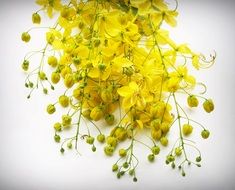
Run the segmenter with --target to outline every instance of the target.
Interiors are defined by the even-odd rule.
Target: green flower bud
[[[97,137],[97,140],[101,143],[103,143],[105,140],[105,135],[101,134],[100,133]]]
[[[152,162],[156,159],[155,158],[154,154],[149,154],[148,156],[148,160],[151,162]]]
[[[206,112],[209,113],[213,111],[214,109],[214,104],[212,100],[210,99],[206,100],[203,104],[203,107]]]
[[[191,134],[193,130],[193,127],[192,126],[188,124],[184,124],[183,127],[182,131],[185,136],[187,136]]]
[[[200,162],[201,160],[201,156],[197,156],[199,157],[196,157],[196,162]]]
[[[129,166],[130,165],[126,162],[125,163],[124,161],[123,166],[126,170]]]
[[[137,178],[135,176],[133,179],[134,182],[137,182]]]
[[[61,148],[60,151],[62,154],[63,154],[65,150],[63,149],[65,148]]]
[[[160,151],[160,147],[158,146],[153,146],[151,149],[153,154],[156,155],[158,155]]]
[[[118,165],[116,164],[115,163],[112,167],[112,171],[114,172],[118,170]]]
[[[45,73],[41,71],[41,72],[38,73],[40,80],[46,80],[47,78],[46,79],[46,74]]]
[[[22,41],[26,42],[26,43],[30,41],[31,37],[28,32],[23,32],[21,36]]]
[[[72,149],[72,144],[73,143],[69,142],[68,141],[67,146],[69,149]]]
[[[91,146],[94,142],[94,137],[88,136],[86,139],[86,143],[91,144]]]
[[[43,88],[43,92],[44,94],[48,94],[48,92],[47,88]]]
[[[105,120],[108,125],[113,125],[114,123],[114,119],[115,121],[114,116],[113,114],[109,114],[105,116]]]
[[[197,96],[192,95],[188,96],[187,101],[187,102],[190,108],[191,107],[197,107],[199,103],[197,98],[195,97]]]
[[[58,63],[57,58],[54,56],[49,56],[48,59],[48,65],[50,65],[52,67],[56,67]]]
[[[29,61],[28,60],[24,60],[21,66],[24,71],[28,71],[29,67]]]
[[[98,67],[100,71],[104,71],[106,69],[106,65],[104,64],[99,64]]]
[[[121,157],[125,157],[127,155],[127,151],[124,149],[120,149],[119,152],[119,156]]]
[[[56,72],[52,72],[51,77],[51,79],[52,83],[57,84],[60,80],[60,74]]]
[[[53,104],[49,104],[47,107],[47,110],[48,114],[53,114],[56,110],[55,106]]]
[[[73,57],[73,59],[72,59],[74,64],[77,65],[79,65],[81,62],[81,58],[79,57]]]
[[[105,146],[104,149],[105,154],[108,156],[112,156],[114,151],[114,147],[110,146]]]
[[[167,146],[168,144],[168,139],[166,137],[162,137],[160,140],[160,142],[163,146]]]
[[[132,169],[130,170],[129,171],[129,175],[132,176],[134,175],[135,171],[136,170]]]
[[[93,144],[92,149],[92,151],[95,152],[96,150],[96,148]]]
[[[71,124],[72,119],[71,116],[67,115],[63,115],[62,118],[62,126],[63,124],[64,128],[68,128]]]
[[[109,135],[106,139],[106,143],[111,146],[114,147],[118,146],[117,145],[117,141],[118,143],[117,138],[110,136]]]
[[[41,22],[41,18],[39,14],[37,13],[33,13],[32,16],[32,22],[35,24],[40,24]]]
[[[64,95],[61,95],[59,98],[59,104],[63,107],[68,107],[69,105],[69,97]]]
[[[180,147],[176,147],[178,148],[175,148],[175,154],[176,156],[180,156],[182,153],[182,151]]]
[[[209,137],[210,133],[208,130],[204,129],[201,133],[202,138],[207,139]]]
[[[60,137],[59,135],[55,134],[54,138],[55,142],[59,143],[61,138]]]
[[[57,131],[61,131],[61,126],[62,128],[61,123],[58,122],[54,124],[54,129]]]

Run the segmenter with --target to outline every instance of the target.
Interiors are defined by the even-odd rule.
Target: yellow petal
[[[122,86],[124,87],[119,88],[117,91],[120,96],[124,97],[128,97],[132,96],[134,92],[132,88],[131,90],[131,88],[127,86]]]
[[[139,86],[135,83],[137,82],[133,82],[133,81],[129,83],[129,86],[132,91],[134,91],[134,92],[139,90]]]
[[[137,123],[139,128],[142,129],[143,129],[143,124],[141,120],[136,120]]]
[[[100,72],[98,68],[93,68],[89,71],[88,75],[89,77],[94,78],[99,78],[100,74]]]

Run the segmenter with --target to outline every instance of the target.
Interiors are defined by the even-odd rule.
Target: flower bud
[[[32,22],[35,24],[40,24],[41,22],[41,18],[39,14],[37,13],[33,13],[32,16]]]
[[[105,154],[108,156],[112,156],[112,155],[114,151],[114,147],[110,146],[105,146],[104,149]]]
[[[30,41],[31,37],[28,32],[23,32],[21,36],[22,41],[26,42],[26,43]]]
[[[91,111],[90,116],[90,118],[95,121],[96,121],[100,120],[103,116],[103,112],[99,106],[94,107]]]
[[[58,122],[53,125],[55,126],[53,126],[56,131],[61,131],[61,126],[62,128],[61,123]]]
[[[192,95],[188,96],[187,101],[187,102],[190,108],[191,107],[197,107],[199,103],[197,98],[195,97],[197,96]]]
[[[118,143],[117,138],[110,136],[109,135],[106,139],[106,143],[111,146],[114,147],[118,146],[117,145],[117,141]]]
[[[159,129],[160,130],[152,129],[151,131],[151,135],[153,139],[158,140],[160,139],[162,135],[162,131]]]
[[[65,76],[64,83],[67,88],[71,88],[74,84],[73,74],[72,76],[72,74],[68,74]]]
[[[54,56],[49,56],[48,59],[48,65],[50,65],[52,67],[56,67],[58,63],[57,58]]]
[[[121,157],[125,157],[127,153],[128,152],[124,149],[120,149],[119,152],[119,156]]]
[[[97,137],[97,140],[101,143],[103,143],[105,140],[105,135],[101,134],[100,133]]]
[[[54,138],[55,142],[59,143],[61,138],[60,137],[59,135],[55,134]]]
[[[184,124],[183,127],[183,129],[182,130],[184,135],[187,136],[191,134],[193,130],[193,127],[192,126],[188,124]]]
[[[24,71],[28,71],[29,65],[29,61],[28,60],[24,60],[22,64],[22,68]]]
[[[118,170],[118,165],[116,164],[115,163],[112,167],[112,171],[114,172]]]
[[[162,137],[160,140],[160,142],[163,146],[167,146],[168,144],[168,139],[166,137]]]
[[[91,144],[91,146],[94,142],[94,137],[88,136],[86,139],[86,143]]]
[[[38,73],[40,80],[46,80],[46,74],[45,73],[41,71],[41,72]]]
[[[204,129],[201,133],[202,138],[207,139],[209,137],[210,133],[208,130]]]
[[[149,154],[148,156],[148,160],[151,162],[152,162],[156,159],[155,158],[154,154]]]
[[[53,104],[49,104],[47,107],[47,110],[48,114],[53,114],[56,110],[55,106]]]
[[[175,154],[176,156],[180,156],[182,153],[182,151],[180,147],[176,147],[178,148],[175,148]]]
[[[213,111],[214,109],[214,104],[212,100],[210,99],[206,100],[205,101],[203,104],[203,107],[206,112],[209,113]]]
[[[64,128],[68,128],[71,124],[72,119],[71,116],[67,115],[62,115],[62,126],[63,124]]]
[[[56,72],[52,72],[51,77],[51,79],[52,83],[57,84],[60,80],[60,74]]]
[[[105,120],[108,125],[113,125],[115,120],[114,117],[114,115],[113,114],[109,114],[105,116]]]
[[[158,146],[153,146],[151,149],[153,154],[156,155],[158,155],[160,151],[160,147]]]
[[[59,98],[59,104],[63,107],[68,107],[69,105],[69,97],[64,95],[61,95]]]

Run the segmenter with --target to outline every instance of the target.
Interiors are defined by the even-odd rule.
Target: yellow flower
[[[47,13],[50,18],[53,16],[53,10],[59,11],[62,7],[61,1],[59,0],[36,0],[36,3],[41,6],[43,6],[43,9],[45,9]]]

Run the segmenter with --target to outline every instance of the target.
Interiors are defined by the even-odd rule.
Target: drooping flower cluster
[[[59,106],[67,109],[66,113],[61,116],[61,120],[54,124],[55,134],[54,138],[56,142],[61,142],[61,132],[66,129],[74,130],[74,136],[65,139],[62,143],[60,152],[64,153],[66,142],[68,149],[78,149],[78,141],[80,137],[92,146],[92,151],[96,151],[95,140],[104,144],[104,153],[110,157],[117,149],[120,157],[111,170],[116,171],[118,178],[128,172],[136,182],[136,168],[139,162],[134,152],[134,143],[141,143],[151,151],[147,157],[150,162],[154,161],[155,157],[160,151],[160,146],[168,146],[168,140],[167,135],[178,120],[179,136],[170,152],[166,157],[166,163],[175,168],[175,164],[181,159],[182,161],[178,166],[184,176],[184,165],[193,163],[200,167],[201,152],[184,137],[192,133],[194,126],[202,127],[201,136],[206,139],[210,133],[204,126],[190,118],[177,100],[178,93],[186,95],[187,105],[192,108],[199,106],[200,100],[204,101],[202,106],[207,113],[214,110],[213,101],[193,92],[196,85],[205,85],[197,82],[195,77],[190,74],[191,65],[197,70],[211,66],[214,62],[215,56],[211,56],[211,60],[207,60],[203,55],[193,51],[185,44],[177,44],[169,37],[169,31],[163,29],[165,24],[176,27],[177,7],[171,10],[165,0],[113,0],[109,1],[103,0],[71,1],[65,4],[58,0],[36,0],[42,9],[32,14],[32,20],[34,24],[40,24],[41,20],[40,11],[45,10],[49,17],[58,16],[54,27],[49,27],[46,33],[46,44],[44,49],[37,53],[42,53],[42,60],[37,67],[29,72],[25,82],[26,87],[31,89],[28,99],[35,88],[42,86],[44,94],[49,93],[46,85],[50,85],[53,91],[56,84],[62,83],[65,89],[64,94],[60,95],[55,102],[48,105],[46,109],[49,114],[53,114]],[[199,152],[195,162],[190,160],[184,146],[190,146]],[[35,52],[26,55],[22,67],[25,71],[29,71],[31,57]],[[104,134],[102,130],[104,126],[99,126],[99,120],[105,120],[106,124],[111,126],[109,134]],[[152,146],[139,140],[136,134],[142,134],[151,139]],[[23,33],[21,37],[24,42],[29,42],[31,38],[30,33],[33,28]],[[44,64],[48,64],[53,70],[49,75],[44,69]],[[88,127],[96,128],[98,132],[95,139]],[[123,140],[131,143],[127,148],[121,148]],[[80,129],[87,126],[87,133],[82,134]],[[121,114],[113,114],[117,109]]]

